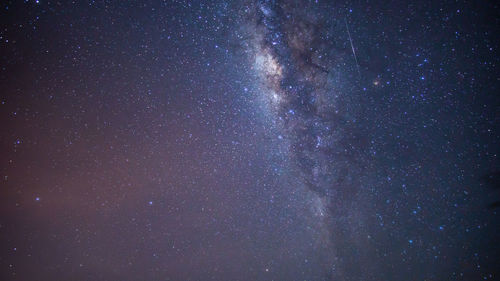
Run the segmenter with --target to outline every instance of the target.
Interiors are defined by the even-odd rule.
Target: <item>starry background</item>
[[[499,6],[491,1],[430,1],[414,3],[403,1],[139,1],[2,1],[0,19],[0,277],[7,280],[499,280],[500,257],[499,186],[500,115],[499,110]]]

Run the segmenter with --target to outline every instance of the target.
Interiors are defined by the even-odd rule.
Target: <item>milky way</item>
[[[336,271],[343,271],[346,257],[353,257],[349,262],[353,266],[355,259],[361,259],[359,245],[360,226],[363,218],[356,215],[361,208],[357,197],[362,187],[361,178],[368,164],[367,153],[367,145],[363,143],[360,131],[356,124],[357,110],[348,108],[347,101],[351,106],[355,99],[343,98],[357,96],[362,88],[346,85],[345,81],[354,79],[340,72],[344,69],[335,66],[353,58],[349,54],[329,42],[343,36],[329,37],[324,18],[312,13],[299,2],[259,1],[256,5],[255,15],[252,17],[255,39],[252,45],[256,69],[259,73],[264,86],[261,90],[273,115],[281,133],[278,138],[288,142],[289,156],[298,173],[297,179],[303,183],[315,196],[320,210],[316,219],[323,222],[322,226],[327,232],[327,241],[323,241],[334,258],[328,261],[333,276],[339,276]],[[347,67],[353,68],[352,60]],[[350,35],[344,31],[341,35]]]

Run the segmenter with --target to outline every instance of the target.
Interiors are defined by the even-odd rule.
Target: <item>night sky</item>
[[[293,0],[177,1],[1,1],[0,12],[0,280],[402,280],[500,280],[500,7],[492,1],[297,1]]]

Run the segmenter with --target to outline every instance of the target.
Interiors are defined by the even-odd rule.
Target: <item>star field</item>
[[[227,1],[39,1],[6,1],[0,4],[0,182],[0,278],[9,280],[498,280],[500,264],[499,179],[500,119],[499,78],[499,6],[493,2],[475,3],[464,1],[307,1],[249,0]]]

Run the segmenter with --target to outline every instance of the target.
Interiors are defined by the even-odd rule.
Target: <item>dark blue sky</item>
[[[478,4],[462,1],[430,1],[414,3],[402,1],[143,1],[136,3],[125,1],[3,1],[0,12],[0,275],[3,280],[498,280],[500,267],[499,176],[500,129],[499,6],[491,1]]]

